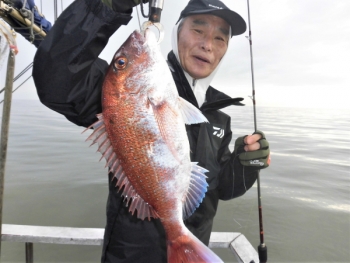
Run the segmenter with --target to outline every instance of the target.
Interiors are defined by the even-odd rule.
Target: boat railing
[[[2,226],[2,232],[1,241],[6,242],[17,242],[25,244],[26,263],[34,263],[34,243],[58,244],[73,245],[83,245],[102,246],[103,241],[104,229],[100,228],[85,228],[67,227],[45,226],[22,225],[4,224]],[[256,251],[243,234],[236,232],[212,232],[211,234],[209,246],[211,248],[219,248],[230,249],[235,256],[238,262],[247,263],[259,262],[258,255]]]

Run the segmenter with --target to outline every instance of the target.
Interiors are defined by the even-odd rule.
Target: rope
[[[26,9],[25,8],[27,1],[28,0],[24,0],[23,3],[22,9]]]
[[[32,68],[33,64],[33,62],[31,63],[16,76],[13,80],[14,83],[17,80],[27,72],[28,70]],[[12,93],[14,92],[22,86],[32,75],[31,75],[14,90],[13,89]],[[4,87],[0,92],[1,94],[5,89]],[[3,101],[3,99],[0,103],[0,105]]]
[[[21,71],[14,79],[13,82],[14,82],[27,72],[31,67],[32,69],[33,63],[32,61],[23,71],[22,69],[22,73]]]
[[[32,75],[30,76],[24,81],[14,90],[11,92],[13,93],[19,88],[32,77]],[[3,103],[4,100],[2,100],[1,102],[0,100],[0,104]],[[1,93],[3,90],[5,89],[1,90]]]

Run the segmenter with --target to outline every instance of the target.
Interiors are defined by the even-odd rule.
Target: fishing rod
[[[264,232],[263,228],[262,211],[261,195],[260,178],[260,174],[258,171],[257,178],[257,182],[258,200],[259,220],[260,240],[260,244],[258,247],[258,251],[260,263],[266,263],[267,261],[267,249],[266,245],[264,241]],[[251,27],[250,16],[249,0],[247,0],[248,14],[249,34],[248,41],[249,39],[250,49],[251,66],[252,86],[252,99],[253,103],[254,119],[254,130],[257,131],[256,105],[255,94],[254,72],[253,65],[252,41]]]

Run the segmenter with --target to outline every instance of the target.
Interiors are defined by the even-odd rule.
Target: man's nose
[[[207,37],[202,39],[201,48],[206,51],[212,51],[212,46],[213,44],[210,38]]]

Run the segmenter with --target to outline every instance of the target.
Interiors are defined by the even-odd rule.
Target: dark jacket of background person
[[[62,13],[45,39],[38,48],[34,61],[33,76],[39,97],[42,103],[51,109],[63,115],[70,121],[77,125],[87,127],[96,121],[96,114],[101,113],[101,88],[108,63],[97,57],[107,44],[109,38],[121,25],[125,25],[131,20],[131,14],[116,13],[105,6],[98,0],[76,0]],[[240,99],[233,99],[210,86],[206,95],[206,102],[199,108],[210,122],[196,125],[186,125],[191,151],[191,160],[210,171],[206,173],[209,188],[202,203],[192,216],[185,221],[186,226],[204,243],[208,245],[214,217],[217,209],[219,199],[228,200],[242,195],[253,185],[256,179],[256,173],[243,168],[228,147],[232,137],[230,117],[218,109],[231,105],[238,104]],[[109,194],[107,204],[107,221],[103,247],[102,262],[166,262],[166,254],[165,233],[159,220],[143,221],[131,215],[115,185],[110,173],[108,181],[109,185]],[[180,96],[198,107],[195,97],[174,54],[170,52],[168,56],[168,63]],[[215,135],[213,126],[224,130],[224,136],[221,138]]]

